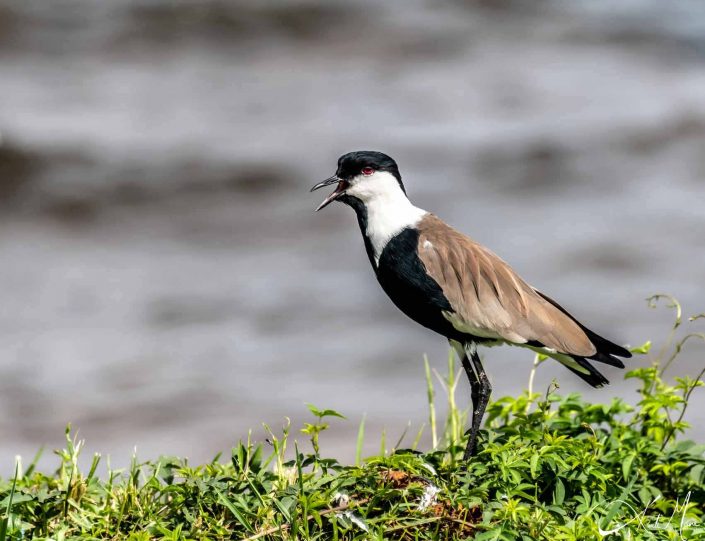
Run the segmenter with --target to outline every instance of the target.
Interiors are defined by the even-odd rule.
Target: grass
[[[78,467],[82,444],[67,428],[65,449],[58,451],[58,470],[49,474],[38,472],[34,462],[24,469],[18,460],[14,477],[0,482],[0,541],[26,539],[205,540],[218,539],[265,540],[362,539],[590,540],[594,539],[705,540],[705,446],[683,439],[685,410],[694,390],[703,384],[701,376],[667,381],[665,370],[675,362],[685,343],[704,335],[682,332],[681,307],[671,298],[677,317],[670,335],[658,353],[651,353],[650,343],[632,350],[651,359],[625,375],[638,383],[639,402],[635,408],[618,397],[605,404],[589,404],[577,394],[559,395],[555,385],[539,393],[530,388],[517,397],[503,397],[490,405],[478,455],[467,466],[461,462],[467,413],[455,404],[455,390],[462,376],[450,355],[447,374],[434,383],[432,371],[425,363],[430,416],[426,427],[391,445],[383,439],[378,455],[364,458],[360,455],[365,434],[364,418],[359,428],[355,465],[343,465],[333,458],[321,456],[319,442],[329,423],[343,417],[337,412],[308,405],[313,418],[299,432],[304,443],[298,441],[288,423],[280,430],[270,430],[267,442],[241,441],[228,458],[193,467],[184,459],[169,457],[142,463],[135,458],[129,468],[97,474],[102,458],[96,454],[87,472]],[[435,406],[438,384],[448,405],[448,416],[439,423]],[[417,449],[424,430],[429,430],[433,448],[423,453]],[[536,358],[534,372],[543,360]]]

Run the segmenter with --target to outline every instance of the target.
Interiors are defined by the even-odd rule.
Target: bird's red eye
[[[363,175],[368,176],[373,174],[374,173],[374,169],[371,167],[364,167],[361,172],[362,172]]]

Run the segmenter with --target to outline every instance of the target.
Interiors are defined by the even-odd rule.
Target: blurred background
[[[383,295],[369,266],[353,212],[339,204],[313,214],[324,193],[308,194],[310,186],[333,173],[339,154],[355,149],[377,149],[396,157],[413,203],[435,212],[509,261],[529,282],[550,294],[596,331],[616,341],[636,345],[665,337],[673,315],[666,309],[648,310],[644,298],[663,291],[679,297],[687,314],[705,311],[705,8],[701,0],[468,1],[372,0],[0,0],[0,473],[8,474],[17,453],[29,460],[39,447],[57,448],[70,421],[90,450],[111,454],[115,465],[127,463],[135,446],[141,459],[171,453],[204,462],[248,435],[262,439],[261,421],[279,428],[289,416],[296,427],[308,417],[306,401],[347,414],[323,439],[324,451],[352,459],[358,422],[366,412],[369,452],[376,450],[383,427],[393,443],[409,421],[417,428],[426,418],[423,353],[443,372],[448,350],[444,340],[404,318]],[[525,388],[533,356],[504,347],[485,354],[496,397]],[[537,389],[560,377],[561,392],[579,390],[596,399],[637,398],[618,370],[605,368],[614,385],[595,393],[554,362],[538,371]],[[695,375],[705,361],[705,347],[691,343],[673,373]],[[700,392],[688,416],[697,437],[705,437],[705,392]],[[461,384],[459,400],[469,400],[469,391]]]

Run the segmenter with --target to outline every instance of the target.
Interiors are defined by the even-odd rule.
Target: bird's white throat
[[[406,228],[416,226],[421,219],[428,212],[413,205],[403,192],[397,180],[392,174],[382,171],[378,171],[368,176],[361,175],[352,180],[351,185],[346,192],[362,201],[367,209],[367,221],[366,234],[373,248],[375,264],[377,264],[384,248],[392,238]]]

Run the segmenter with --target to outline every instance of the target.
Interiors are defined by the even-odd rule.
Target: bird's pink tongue
[[[338,184],[334,192],[333,192],[317,207],[316,212],[324,208],[342,194],[348,186],[348,183],[342,180]]]

